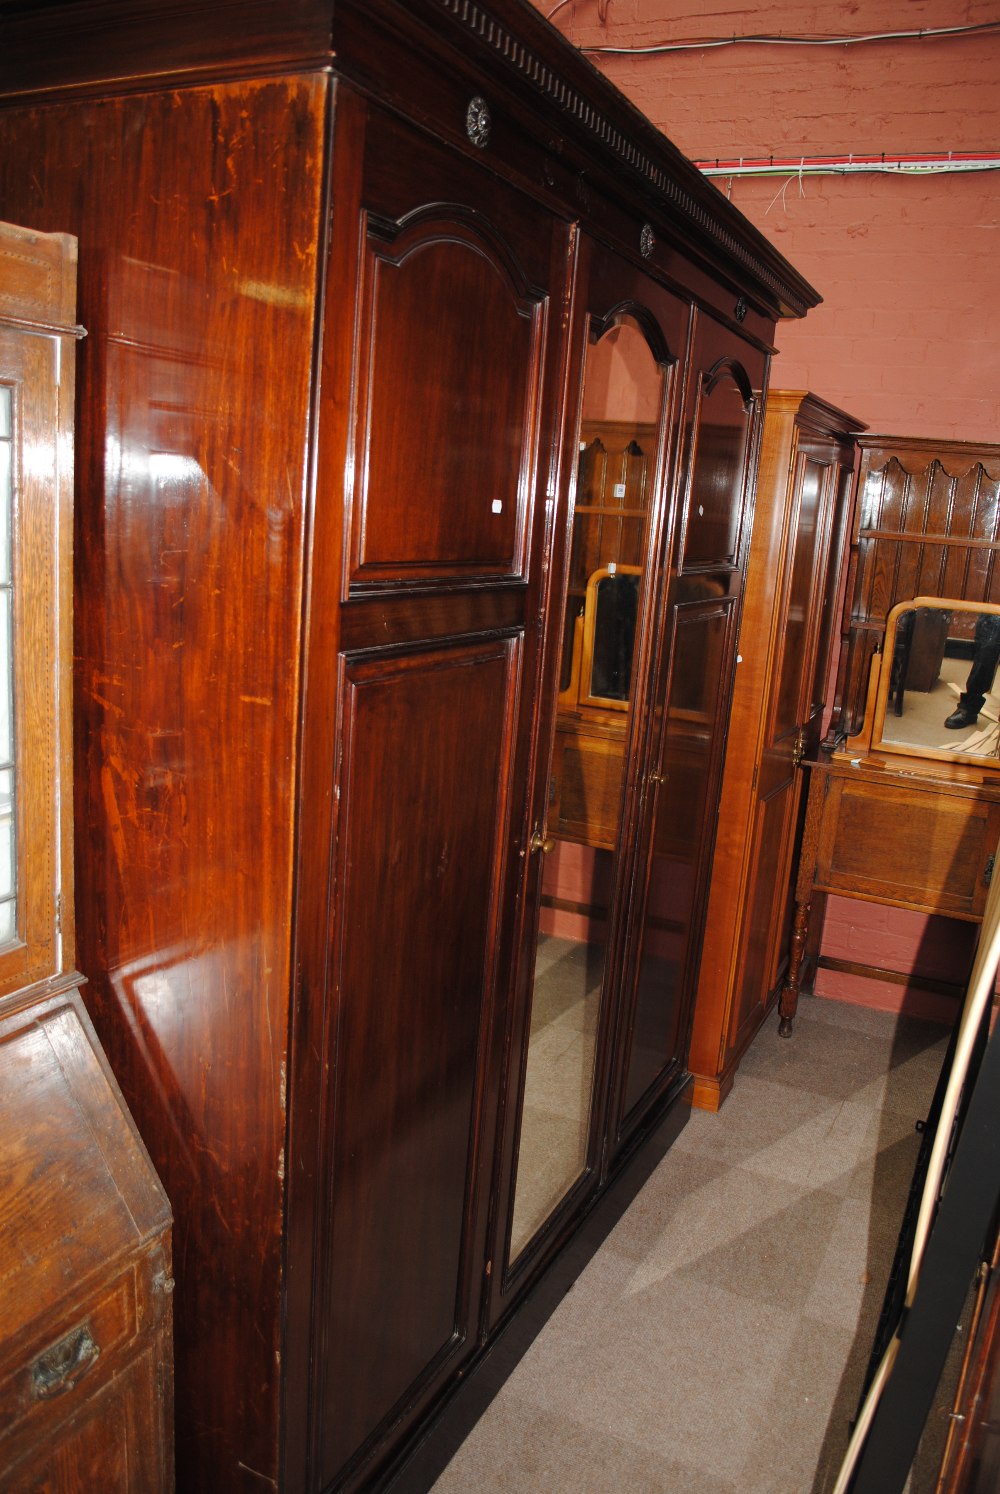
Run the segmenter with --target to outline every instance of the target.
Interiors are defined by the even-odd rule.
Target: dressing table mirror
[[[983,774],[1000,773],[1000,683],[996,679],[1000,657],[1000,606],[950,598],[918,597],[897,603],[888,614],[883,647],[872,659],[868,701],[862,732],[846,740],[844,752],[849,759],[867,753],[904,757],[911,772],[926,762],[929,771],[938,771],[941,764],[962,764]]]
[[[582,708],[627,712],[630,688],[641,575],[641,567],[612,561],[595,569],[588,578],[583,605],[573,622],[567,654],[569,685],[559,693],[559,706],[562,711],[576,711]]]
[[[639,566],[619,565],[613,563],[594,572],[589,581],[584,614],[583,663],[582,675],[585,689],[580,703],[627,711],[631,681],[641,570]]]

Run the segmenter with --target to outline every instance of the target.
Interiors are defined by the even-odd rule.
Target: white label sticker
[[[623,483],[616,483],[613,492],[615,498],[624,498],[626,494],[626,485]]]
[[[495,498],[492,502],[492,512],[495,514],[501,514],[503,505],[501,500]]]

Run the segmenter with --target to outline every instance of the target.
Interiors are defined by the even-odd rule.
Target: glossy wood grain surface
[[[185,1488],[238,1487],[240,1462],[270,1478],[276,1469],[278,1306],[284,1128],[283,1103],[291,895],[292,783],[303,490],[325,88],[305,81],[144,97],[1,118],[0,209],[32,226],[76,228],[80,238],[80,314],[90,328],[80,366],[81,405],[77,523],[77,832],[80,953],[95,1021],[176,1210],[178,1251],[179,1477]],[[14,166],[23,151],[36,162],[28,178]]]
[[[817,293],[781,259],[763,235],[747,236],[747,225],[694,167],[574,48],[525,0],[376,0],[343,0],[335,9],[334,40],[345,75],[419,119],[427,114],[430,96],[441,102],[437,132],[463,146],[465,110],[472,92],[486,93],[495,123],[491,146],[497,146],[501,172],[513,163],[520,178],[559,203],[572,202],[588,229],[608,231],[635,255],[643,222],[652,219],[656,238],[652,262],[666,275],[695,281],[696,289],[732,312],[739,295],[730,289],[736,283],[753,283],[753,308],[747,330],[767,338],[767,320],[775,315],[803,314]],[[543,130],[532,115],[541,108],[547,118]]]
[[[38,1494],[39,1490],[58,1490],[60,1494],[90,1494],[99,1487],[103,1494],[123,1494],[173,1488],[172,1451],[155,1419],[149,1416],[146,1409],[156,1407],[164,1375],[169,1372],[169,1346],[162,1334],[155,1337],[147,1350],[126,1366],[119,1367],[112,1384],[74,1424],[66,1436],[43,1444],[35,1454],[20,1462],[4,1481],[6,1494]]]
[[[0,222],[0,240],[3,257],[2,290],[0,294],[0,319],[16,318],[21,322],[32,322],[41,327],[56,328],[72,333],[76,323],[76,298],[77,247],[73,237],[64,233],[43,234],[13,223]]]
[[[0,1317],[6,1339],[18,1337],[46,1305],[61,1298],[69,1284],[102,1274],[107,1258],[129,1253],[169,1224],[169,1208],[127,1117],[115,1109],[100,1060],[76,1011],[76,994],[6,1012],[0,1033],[0,1090],[4,1164],[19,1186],[5,1189],[0,1204],[0,1222],[10,1262],[34,1261],[30,1277],[15,1269],[0,1275]]]
[[[123,1494],[165,1494],[173,1485],[170,1210],[82,1007],[75,970],[71,745],[73,437],[77,247],[73,236],[0,223],[0,388],[3,394],[3,669],[5,895],[9,893],[0,956],[0,1438],[0,1486],[17,1494],[44,1488],[62,1494],[89,1487],[118,1489]]]

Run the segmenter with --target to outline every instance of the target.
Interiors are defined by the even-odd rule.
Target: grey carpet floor
[[[926,1114],[941,1065],[947,1036],[940,1026],[803,996],[792,1041],[779,1040],[775,1018],[767,1023],[744,1060],[733,1091],[717,1116],[698,1111],[548,1323],[437,1482],[434,1494],[492,1490],[598,1494],[828,1494],[839,1467],[871,1344],[918,1146],[915,1124]]]

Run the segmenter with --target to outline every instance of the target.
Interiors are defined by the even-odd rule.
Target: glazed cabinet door
[[[498,992],[506,990],[513,914],[525,864],[520,851],[539,646],[540,608],[560,342],[558,313],[570,264],[568,228],[464,158],[342,91],[338,105],[331,285],[359,287],[353,308],[331,294],[327,311],[313,570],[315,671],[327,669],[331,706],[320,701],[306,752],[302,812],[304,854],[329,867],[329,884],[311,895],[303,871],[302,912],[324,952],[325,999],[303,1001],[308,1045],[322,1057],[312,1071],[303,1052],[299,1085],[313,1084],[320,1160],[313,1177],[315,1243],[309,1487],[363,1485],[475,1345],[483,1280],[486,1188],[490,1171]],[[293,1187],[314,1167],[305,1126]]]
[[[71,844],[65,803],[71,776],[69,696],[72,502],[72,438],[75,343],[76,244],[62,235],[41,235],[0,222],[0,998],[73,966]],[[65,948],[59,920],[64,890],[66,910]]]
[[[691,307],[640,270],[585,237],[580,247],[572,341],[578,407],[569,442],[548,612],[543,706],[538,726],[527,877],[508,1048],[503,1139],[490,1270],[490,1322],[496,1322],[559,1241],[559,1232],[598,1184],[606,1113],[606,1080],[624,947],[632,855],[627,808],[647,726],[647,676],[670,499],[679,394]]]
[[[682,466],[683,476],[676,546],[662,622],[654,695],[653,750],[641,788],[641,862],[634,895],[634,957],[630,998],[624,1005],[613,1143],[622,1146],[655,1104],[684,1082],[692,1001],[697,978],[735,659],[736,630],[748,539],[750,509],[767,355],[703,313],[695,329],[686,390]]]

